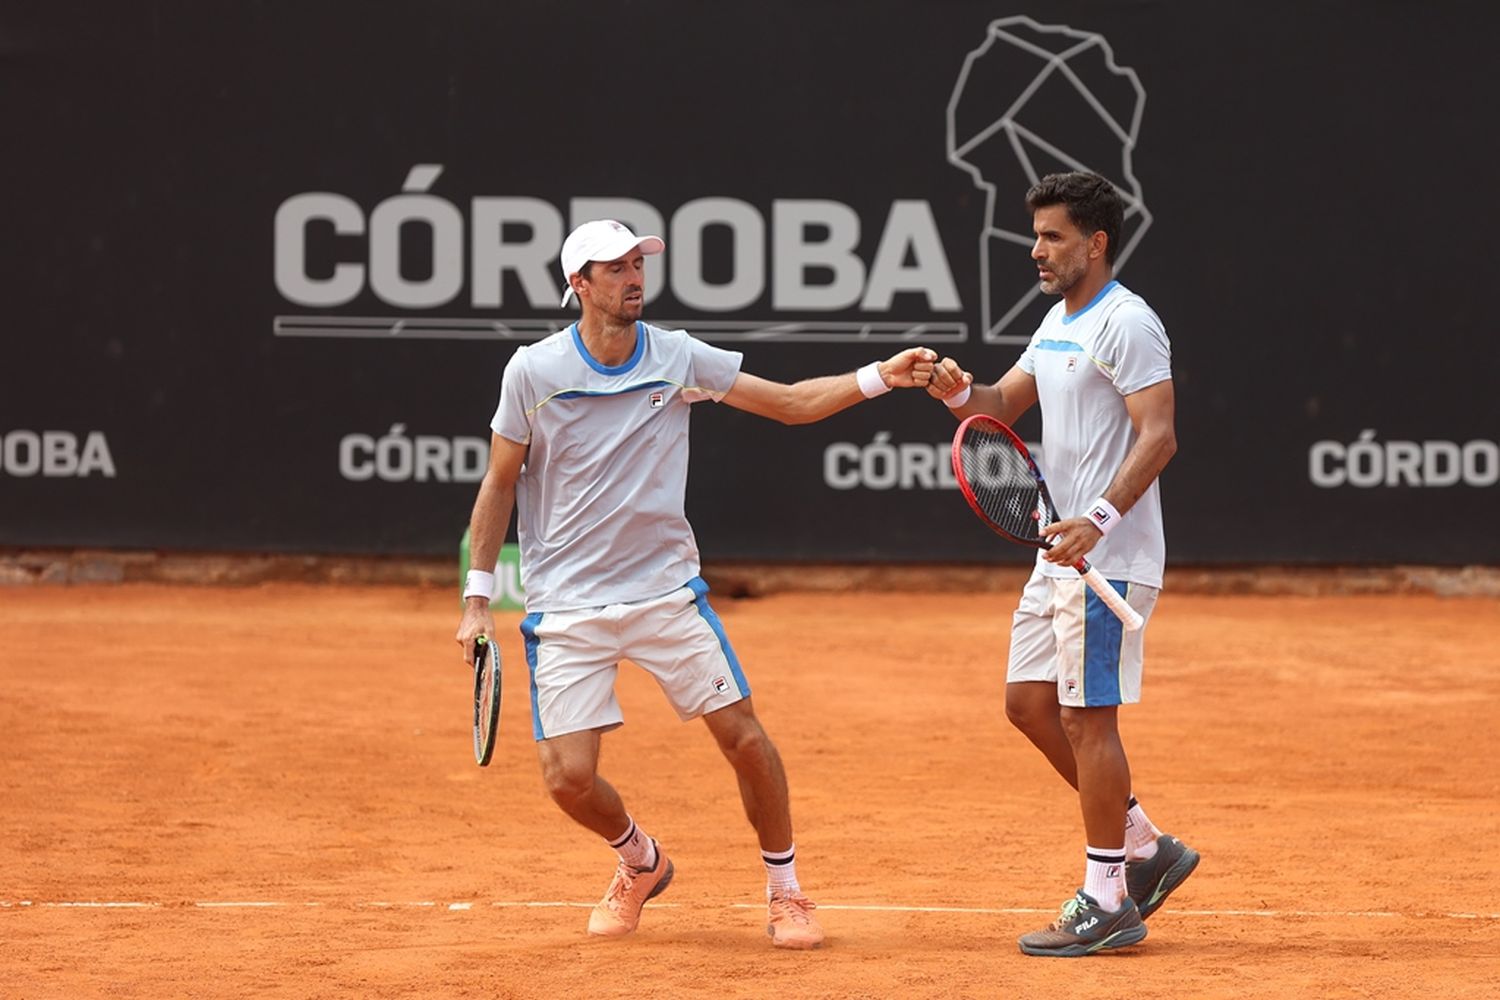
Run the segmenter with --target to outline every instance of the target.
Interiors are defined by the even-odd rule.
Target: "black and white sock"
[[[609,846],[617,852],[622,862],[643,871],[653,870],[657,862],[657,851],[654,841],[638,828],[634,820],[630,819],[628,828],[622,836],[609,842]]]
[[[773,894],[787,894],[800,893],[800,887],[797,880],[795,864],[795,843],[784,852],[771,852],[762,850],[762,857],[767,873],[767,896],[768,900]]]
[[[1157,839],[1163,834],[1147,817],[1134,796],[1128,800],[1125,833],[1125,842],[1128,860],[1133,861],[1148,860],[1154,856],[1157,850]]]
[[[1120,909],[1126,894],[1124,871],[1126,853],[1124,848],[1112,849],[1100,849],[1088,845],[1086,849],[1087,864],[1084,891],[1096,901],[1102,909],[1112,912]]]

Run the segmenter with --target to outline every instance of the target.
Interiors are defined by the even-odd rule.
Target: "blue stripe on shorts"
[[[699,613],[713,630],[729,665],[732,674],[741,694],[747,698],[750,694],[750,688],[718,616],[707,600],[709,588],[706,582],[700,577],[694,577],[686,585],[694,594],[696,607]]]
[[[534,632],[543,618],[543,613],[533,613],[526,616],[519,626],[524,642],[525,654],[528,666],[530,682],[530,698],[535,740],[539,741],[545,738],[540,719],[538,704],[538,695],[535,677],[537,666],[537,653],[539,642]]]
[[[1084,684],[1084,706],[1089,707],[1119,705],[1122,701],[1119,672],[1124,631],[1122,622],[1090,588],[1085,587]],[[1129,584],[1124,581],[1108,581],[1110,586],[1124,597]]]

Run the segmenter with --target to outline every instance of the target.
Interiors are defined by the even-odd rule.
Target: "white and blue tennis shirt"
[[[724,397],[738,376],[743,354],[711,346],[686,334],[637,323],[637,346],[631,358],[616,367],[605,367],[587,353],[576,324],[515,352],[504,371],[499,405],[491,425],[496,434],[530,448],[516,488],[522,577],[528,613],[562,611],[649,599],[676,590],[700,574],[699,550],[684,510],[689,454],[689,404]]]
[[[1042,420],[1042,453],[1039,464],[1061,517],[1079,516],[1108,488],[1137,438],[1122,397],[1171,378],[1170,345],[1161,320],[1142,298],[1113,280],[1081,310],[1069,317],[1061,300],[1048,312],[1016,365],[1036,378]],[[1087,557],[1106,578],[1160,588],[1166,558],[1159,485],[1156,481]],[[1045,576],[1070,577],[1074,569],[1045,562],[1037,559]]]

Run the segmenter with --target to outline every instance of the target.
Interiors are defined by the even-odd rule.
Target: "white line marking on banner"
[[[925,342],[962,343],[968,341],[968,323],[953,321],[909,322],[870,321],[734,320],[688,320],[654,319],[652,324],[668,329],[688,328],[701,339],[713,342],[859,343],[876,342]],[[391,316],[373,317],[306,315],[280,315],[273,317],[273,334],[278,337],[325,338],[478,340],[539,340],[571,325],[556,319],[430,318]],[[1025,344],[1029,337],[1017,337],[1016,342]]]

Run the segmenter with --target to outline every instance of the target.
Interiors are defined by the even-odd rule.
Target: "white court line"
[[[129,908],[154,908],[161,907],[161,903],[151,902],[107,901],[75,901],[35,902],[27,900],[14,902],[6,901],[0,901],[0,908],[21,907],[122,909]]]
[[[899,912],[930,913],[979,914],[983,915],[996,914],[1004,915],[1019,914],[1054,914],[1058,907],[1044,909],[1030,908],[999,908],[932,906],[897,906],[866,904],[826,904],[818,903],[817,909],[835,911]],[[764,904],[735,903],[729,904],[732,908],[743,909],[760,909]]]
[[[587,908],[591,909],[598,904],[586,902],[552,901],[495,901],[488,905],[497,908]],[[671,909],[680,908],[685,904],[648,902],[643,906],[653,909]]]
[[[448,911],[472,911],[475,907],[504,908],[592,908],[595,903],[567,901],[493,901],[488,903],[468,901],[440,903],[436,901],[368,901],[340,902],[250,900],[232,901],[203,900],[177,903],[153,901],[112,901],[0,900],[0,909],[155,909],[172,908],[227,909],[317,908],[340,909],[444,909]],[[1500,913],[1419,911],[1411,912],[1361,910],[1353,911],[1250,909],[1179,909],[1163,908],[1160,913],[1191,917],[1241,917],[1271,919],[1279,918],[1402,919],[1500,920]],[[826,911],[976,915],[1042,915],[1054,913],[1055,908],[929,906],[819,903],[818,909]],[[764,903],[685,904],[652,902],[645,905],[651,909],[760,909]]]

